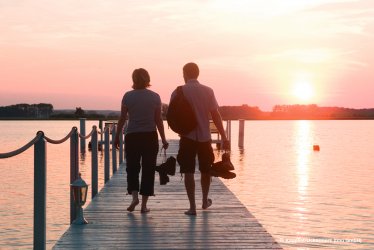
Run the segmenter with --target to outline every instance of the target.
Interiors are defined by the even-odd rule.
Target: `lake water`
[[[334,249],[374,249],[374,121],[246,121],[244,149],[238,148],[238,122],[233,121],[232,126],[232,146],[231,159],[236,168],[237,178],[223,181],[229,188],[285,249],[307,249],[311,248]],[[0,180],[0,249],[32,248],[33,222],[33,147],[15,157],[0,160],[1,175]],[[69,163],[69,142],[57,145],[47,144],[47,248],[51,248],[69,226]],[[3,133],[0,142],[0,152],[5,153],[19,148],[35,137],[37,130],[43,130],[47,136],[53,139],[61,139],[75,126],[79,127],[79,121],[0,121]],[[91,156],[89,152],[80,157],[80,170],[86,181],[90,184],[90,170]],[[104,156],[99,152],[99,189],[103,186],[103,172]],[[168,139],[178,139],[177,135],[168,130],[167,135]],[[86,131],[90,131],[91,125],[97,125],[98,121],[88,121]],[[312,151],[315,144],[320,145],[320,151]],[[213,199],[219,199],[219,194],[211,194]],[[220,152],[216,152],[218,161]]]

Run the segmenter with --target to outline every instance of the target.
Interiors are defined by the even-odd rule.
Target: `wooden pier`
[[[156,196],[149,199],[148,206],[152,212],[145,214],[140,214],[140,203],[135,211],[130,213],[125,210],[131,201],[131,196],[126,194],[126,176],[125,165],[121,164],[115,175],[107,182],[105,186],[85,209],[85,217],[90,223],[86,225],[71,225],[52,249],[283,249],[235,196],[218,178],[213,178],[209,196],[213,201],[213,205],[207,210],[201,210],[201,191],[199,174],[196,174],[196,199],[198,208],[197,216],[188,216],[183,213],[189,205],[183,182],[180,175],[178,165],[176,175],[170,177],[170,182],[165,185],[160,186],[158,173],[156,173],[155,192]],[[176,156],[176,142],[172,142],[170,152]],[[161,158],[157,160],[161,164]]]

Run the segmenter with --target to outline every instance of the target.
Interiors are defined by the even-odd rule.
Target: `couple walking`
[[[117,131],[121,130],[127,117],[129,121],[125,137],[126,169],[127,173],[128,193],[132,195],[132,201],[127,210],[132,212],[139,203],[138,194],[142,195],[141,212],[146,213],[151,210],[147,207],[148,197],[154,195],[154,187],[155,171],[158,149],[158,139],[157,128],[162,140],[162,147],[167,150],[168,144],[165,135],[161,112],[161,100],[158,94],[148,89],[150,85],[150,77],[146,69],[135,69],[132,75],[133,85],[133,90],[125,93],[122,100],[120,117]],[[180,172],[185,175],[184,182],[190,206],[185,215],[196,215],[195,188],[195,159],[198,155],[199,169],[201,174],[202,200],[202,208],[206,209],[212,205],[212,200],[208,198],[211,179],[209,169],[214,161],[214,156],[211,144],[211,136],[209,125],[210,115],[223,140],[223,149],[228,150],[230,146],[223,128],[221,116],[218,110],[218,104],[212,89],[200,83],[197,79],[199,75],[199,67],[194,63],[187,63],[183,68],[183,76],[185,83],[182,88],[185,97],[193,108],[197,121],[197,125],[195,129],[187,134],[180,136],[179,148],[177,159],[180,166]],[[119,132],[115,138],[115,145],[119,147]],[[171,96],[171,100],[177,95],[175,90]],[[140,170],[142,171],[140,185],[139,180]]]

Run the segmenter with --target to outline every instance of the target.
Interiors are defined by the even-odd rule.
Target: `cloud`
[[[258,61],[273,61],[277,62],[282,61],[292,61],[296,63],[325,63],[330,62],[333,58],[338,56],[340,53],[336,49],[318,48],[300,49],[294,48],[296,49],[292,49],[283,51],[273,54],[265,55],[261,55],[257,57]]]
[[[334,3],[321,4],[321,5],[311,8],[305,9],[302,13],[313,15],[319,15],[323,18],[326,25],[322,26],[318,29],[318,34],[344,34],[363,35],[367,35],[372,36],[372,33],[367,32],[367,27],[374,25],[374,2],[370,0],[362,0],[360,1],[345,1]]]

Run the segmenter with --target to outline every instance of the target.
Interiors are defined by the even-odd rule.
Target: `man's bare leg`
[[[201,178],[202,196],[203,196],[202,203],[202,208],[205,209],[206,209],[212,205],[212,200],[208,198],[209,191],[211,182],[211,177],[210,175],[205,173],[201,173]]]
[[[194,174],[189,173],[185,173],[185,182],[184,180],[186,190],[190,205],[190,209],[185,212],[186,215],[196,215],[196,211],[195,194],[195,185]]]

